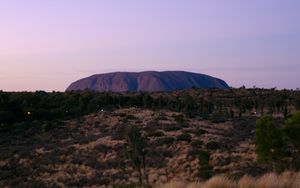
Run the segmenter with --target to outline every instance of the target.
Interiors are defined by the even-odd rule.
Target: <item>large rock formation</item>
[[[224,89],[229,87],[226,82],[220,79],[206,75],[202,74],[180,71],[167,71],[163,72],[149,71],[144,72],[118,72],[94,75],[77,81],[71,84],[67,89],[67,91],[82,90],[89,89],[87,90],[104,91],[122,92],[127,91],[171,91],[183,89],[188,89],[193,87],[200,88],[215,88]]]

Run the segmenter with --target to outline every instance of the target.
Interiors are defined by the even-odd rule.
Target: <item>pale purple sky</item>
[[[115,71],[174,70],[182,70],[203,73],[222,78],[230,85],[234,87],[247,86],[289,88],[295,88],[300,87],[300,0],[294,0],[150,0],[128,0],[124,1],[112,0],[0,0],[0,89],[5,91],[42,90],[50,91],[55,90],[62,91],[74,80],[94,74]]]

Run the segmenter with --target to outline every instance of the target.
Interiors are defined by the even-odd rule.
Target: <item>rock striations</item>
[[[224,89],[229,88],[226,82],[220,79],[206,75],[202,74],[188,72],[182,71],[166,71],[162,72],[152,71],[148,71],[144,72],[118,72],[94,75],[77,81],[71,84],[66,90],[69,91],[83,90],[106,91],[118,92],[133,91],[171,91],[184,89],[188,89],[193,87],[200,88],[213,88]]]

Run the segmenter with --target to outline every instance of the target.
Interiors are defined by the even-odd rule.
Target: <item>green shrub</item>
[[[200,140],[194,140],[191,142],[191,146],[194,148],[200,148],[203,144],[204,143]]]
[[[110,146],[108,146],[104,144],[99,144],[95,146],[94,149],[95,150],[98,152],[103,153],[107,153],[112,150],[112,147]]]
[[[157,118],[157,120],[168,120],[167,115],[164,113],[163,113],[159,114],[159,116]]]
[[[164,132],[162,131],[156,130],[158,131],[152,131],[147,134],[149,138],[150,137],[160,137],[165,136]]]
[[[89,181],[88,177],[81,177],[77,182],[77,186],[80,187],[84,187],[82,186],[88,185]]]
[[[183,115],[181,114],[179,115],[175,115],[173,116],[175,121],[179,124],[181,124],[185,122],[185,119]]]
[[[208,152],[206,151],[200,151],[198,155],[198,175],[201,179],[206,180],[210,178],[211,176],[212,178],[212,168],[210,164],[209,165],[209,160],[210,156]]]
[[[226,122],[226,118],[224,114],[220,113],[214,113],[216,114],[212,114],[211,119],[212,122],[215,123],[221,123]]]
[[[202,129],[197,129],[195,132],[196,137],[197,136],[200,136],[207,133],[208,132]]]
[[[300,170],[300,155],[299,157],[300,151],[300,112],[296,112],[286,121],[284,126],[283,129],[283,133],[286,143],[287,141],[288,150],[292,152],[290,152],[292,158],[291,167],[292,169],[297,171]]]
[[[276,126],[275,122],[271,116],[264,116],[257,120],[256,124],[255,137],[254,136],[255,149],[257,156],[258,162],[259,162],[268,166],[272,169],[275,170],[275,164],[280,162],[283,156],[283,149],[285,148],[284,143],[283,136],[281,130]]]
[[[165,131],[169,131],[167,132],[172,131],[176,131],[181,129],[182,128],[178,125],[174,124],[162,124],[162,129]]]
[[[210,141],[212,142],[208,142],[206,145],[206,148],[209,150],[216,150],[221,148],[221,144],[215,141]]]
[[[156,146],[164,145],[168,145],[172,144],[175,140],[175,138],[173,137],[167,136],[163,136],[165,137],[160,137],[155,140],[153,144]]]
[[[198,156],[199,152],[203,151],[202,150],[198,148],[192,148],[188,150],[188,156],[192,157],[193,158],[199,157]]]
[[[183,141],[190,142],[192,138],[190,134],[186,133],[182,133],[184,134],[181,134],[176,137],[177,141]]]
[[[114,130],[111,135],[112,140],[120,140],[124,139],[124,134],[126,127],[126,125],[124,124],[118,124],[114,129]]]
[[[133,120],[138,119],[133,115],[130,114],[126,116],[128,120]]]

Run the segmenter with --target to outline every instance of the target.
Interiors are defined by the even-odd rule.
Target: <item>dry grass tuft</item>
[[[229,188],[236,187],[235,182],[234,182],[231,180],[223,176],[215,176],[211,178],[211,179],[206,182],[205,183],[201,188]]]
[[[227,178],[224,176],[216,176],[205,182],[200,183],[192,183],[188,184],[181,182],[175,181],[177,182],[171,182],[162,186],[158,187],[161,188],[300,188],[300,172],[297,173],[288,171],[283,173],[279,175],[272,173],[266,174],[256,179],[247,175],[236,181],[231,180]]]
[[[165,184],[157,187],[158,188],[186,188],[188,184],[185,183],[180,181],[172,181],[170,182]]]
[[[252,177],[245,175],[247,176],[244,176],[241,178],[237,184],[237,187],[242,188],[255,188],[255,186],[256,180]]]
[[[199,182],[193,182],[195,183],[191,183],[186,186],[186,188],[198,188],[203,186],[203,183]]]
[[[259,186],[257,187],[263,188],[278,187],[279,183],[278,176],[276,174],[270,173],[271,174],[266,174],[259,178],[256,183],[256,187]]]

